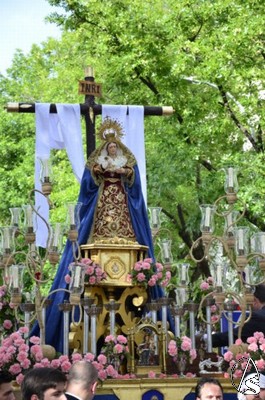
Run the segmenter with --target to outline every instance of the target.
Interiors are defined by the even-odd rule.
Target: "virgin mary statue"
[[[82,179],[78,201],[82,203],[80,214],[80,227],[78,233],[78,241],[79,245],[90,243],[107,243],[115,238],[119,238],[129,243],[135,242],[148,247],[148,256],[153,258],[153,249],[152,238],[145,204],[141,188],[140,176],[136,160],[133,154],[121,141],[123,133],[122,127],[118,122],[107,117],[99,128],[98,133],[103,143],[93,152],[87,161]],[[63,348],[63,313],[59,311],[58,305],[68,299],[68,292],[58,291],[50,296],[53,305],[46,310],[46,343],[51,345],[61,352]],[[68,272],[68,266],[74,260],[72,243],[68,240],[58,268],[57,273],[51,291],[66,288],[65,276]],[[37,334],[38,327],[33,328],[33,334]],[[160,297],[158,293],[154,293],[154,297]]]

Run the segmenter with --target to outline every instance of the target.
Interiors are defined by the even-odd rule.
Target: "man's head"
[[[265,284],[260,284],[255,287],[254,295],[254,299],[253,308],[256,310],[260,309],[265,306]]]
[[[11,384],[12,378],[10,374],[4,371],[0,371],[0,400],[14,400],[15,398],[12,386]]]
[[[64,373],[56,369],[52,368],[37,368],[28,372],[25,376],[23,381],[21,385],[21,392],[23,400],[66,400],[65,391],[66,383],[67,379]]]
[[[196,400],[222,400],[223,398],[223,389],[220,383],[217,379],[211,378],[202,378],[197,384],[196,388],[195,389],[195,396]]]
[[[74,363],[69,372],[67,391],[68,392],[76,396],[80,397],[84,400],[91,400],[95,394],[97,383],[98,378],[98,374],[97,370],[94,365],[88,362],[84,361],[81,361]]]

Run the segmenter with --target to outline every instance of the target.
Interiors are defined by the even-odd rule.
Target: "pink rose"
[[[66,274],[64,279],[66,280],[64,281],[68,284],[72,283],[71,282],[71,276],[68,274]]]
[[[89,279],[89,284],[94,285],[96,282],[96,277],[94,276],[90,276]]]
[[[248,349],[248,350],[253,351],[257,351],[258,349],[258,345],[255,343],[253,342],[249,344]]]
[[[87,362],[92,362],[93,361],[95,357],[94,354],[90,353],[86,353],[84,356],[84,360],[89,361]]]
[[[100,354],[97,358],[97,359],[100,364],[105,365],[107,363],[107,359],[105,355],[104,354]]]
[[[115,336],[113,335],[107,335],[105,338],[105,343],[108,343],[112,341],[113,343],[115,340]]]
[[[107,372],[105,370],[102,370],[98,371],[98,376],[101,381],[104,381],[107,377]]]
[[[148,374],[148,378],[151,378],[152,379],[156,377],[156,373],[153,371],[149,371]]]
[[[72,357],[72,361],[74,362],[82,360],[82,355],[79,353],[73,353],[71,359]]]
[[[93,275],[94,271],[94,267],[93,266],[89,266],[85,269],[87,270],[85,271],[87,275]]]
[[[208,283],[204,281],[204,282],[201,283],[200,288],[202,290],[208,290],[209,288],[209,284]]]
[[[236,339],[235,344],[237,345],[241,345],[242,344],[242,340],[240,339]]]
[[[146,262],[143,262],[142,264],[142,268],[145,270],[150,270],[151,266],[150,263]]]
[[[142,273],[138,273],[136,277],[138,281],[138,282],[142,282],[146,280],[144,279],[146,279],[144,274]]]
[[[260,371],[263,371],[265,368],[265,360],[261,359],[260,360],[256,360],[255,362],[257,367]]]
[[[224,360],[228,362],[230,362],[233,358],[233,353],[231,351],[227,351],[224,355]]]
[[[117,341],[122,344],[127,344],[127,338],[126,337],[122,335],[118,335],[117,337]]]
[[[40,343],[40,338],[36,336],[31,336],[29,339],[30,343],[37,345],[41,344]]]
[[[9,320],[4,320],[3,325],[4,329],[8,329],[7,330],[11,329],[13,325],[11,321]]]
[[[151,277],[148,281],[148,286],[152,287],[155,286],[157,281],[156,280],[154,277]]]
[[[68,361],[66,361],[62,363],[61,366],[62,372],[68,372],[70,369],[72,364]]]
[[[12,365],[11,365],[8,371],[13,375],[17,375],[22,372],[22,370],[20,364],[16,363]]]
[[[118,343],[118,344],[115,345],[113,349],[113,352],[117,354],[119,354],[123,352],[123,347],[122,345]]]
[[[141,271],[142,269],[142,267],[140,263],[138,261],[134,266],[134,270],[137,271]]]

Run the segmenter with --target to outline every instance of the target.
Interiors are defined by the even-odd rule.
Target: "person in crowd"
[[[69,372],[67,388],[66,392],[66,396],[68,400],[91,400],[94,396],[97,386],[98,374],[97,370],[93,364],[89,362],[83,361],[78,361],[72,366]]]
[[[206,377],[205,378],[201,378],[198,382],[195,388],[195,399],[198,400],[223,400],[223,390],[222,386],[218,380],[214,378]]]
[[[8,372],[4,371],[0,371],[0,400],[15,400],[15,397],[11,382],[12,382],[12,377]]]
[[[256,332],[263,332],[265,335],[265,284],[261,284],[255,287],[254,296],[253,308],[250,320],[243,325],[241,336],[242,341],[246,342],[248,337],[252,336]],[[212,343],[213,347],[219,347],[228,346],[228,331],[222,332],[212,334]],[[238,339],[238,327],[233,330],[234,340]],[[207,338],[203,337],[204,341]]]
[[[44,368],[36,368],[29,371],[25,376],[22,382],[21,386],[21,390],[22,400],[66,400],[65,392],[67,379],[65,374],[59,370],[54,368],[42,367]]]

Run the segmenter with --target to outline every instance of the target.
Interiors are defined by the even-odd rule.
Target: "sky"
[[[44,41],[49,37],[60,38],[60,29],[54,24],[48,23],[44,21],[45,17],[51,12],[58,10],[58,8],[50,6],[47,0],[0,0],[0,73],[5,74],[6,69],[12,65],[12,60],[16,49],[21,49],[25,55],[30,51],[32,44],[39,44]]]

